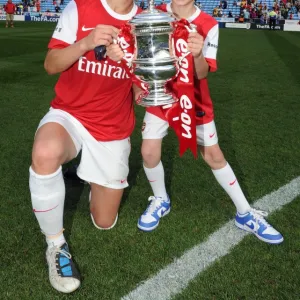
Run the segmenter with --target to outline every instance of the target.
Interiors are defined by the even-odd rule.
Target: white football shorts
[[[77,151],[77,156],[81,150],[82,151],[80,163],[77,170],[77,174],[81,179],[90,183],[95,183],[99,185],[114,189],[122,189],[128,186],[127,179],[129,171],[128,161],[131,148],[129,137],[122,140],[103,142],[97,141],[78,120],[68,113],[62,110],[50,108],[49,112],[44,117],[40,122],[38,128],[49,122],[57,123],[64,127],[69,134],[73,141]]]
[[[142,135],[143,139],[163,139],[167,135],[169,126],[168,122],[148,112],[146,112],[143,123],[142,130]],[[214,120],[206,124],[196,126],[197,144],[201,146],[212,146],[218,143],[218,139],[216,127]]]

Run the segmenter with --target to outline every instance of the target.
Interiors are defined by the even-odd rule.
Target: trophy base
[[[149,97],[143,98],[139,104],[140,105],[145,107],[149,107],[162,106],[172,104],[176,102],[177,101],[174,101],[173,97],[168,95],[164,95],[163,97],[159,98],[149,98]],[[150,96],[150,94],[148,95]]]
[[[170,95],[165,93],[164,86],[165,82],[158,82],[154,83],[152,82],[148,84],[150,85],[149,89],[149,93],[146,97],[142,99],[139,105],[146,107],[162,106],[172,104],[176,102],[178,102]]]

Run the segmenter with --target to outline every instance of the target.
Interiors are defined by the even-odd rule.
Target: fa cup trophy
[[[143,106],[160,106],[174,103],[175,101],[171,95],[165,93],[165,85],[167,81],[177,75],[177,59],[170,51],[170,36],[173,31],[172,22],[176,20],[170,14],[158,11],[154,7],[154,0],[148,0],[148,9],[140,14],[136,15],[130,22],[133,26],[133,32],[136,38],[137,55],[135,60],[133,62],[135,66],[134,74],[149,85],[149,94],[139,104]]]

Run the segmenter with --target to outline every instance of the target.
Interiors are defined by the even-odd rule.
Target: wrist
[[[203,57],[202,49],[198,54],[194,56],[194,58],[199,59]]]
[[[80,50],[82,53],[83,54],[89,51],[85,38],[81,39],[79,42],[78,40],[78,45]]]

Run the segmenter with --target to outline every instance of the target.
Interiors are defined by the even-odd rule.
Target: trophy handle
[[[155,5],[154,0],[148,0],[148,9],[151,13],[154,9]]]
[[[94,48],[94,50],[95,56],[97,60],[102,61],[105,57],[106,59],[106,47],[105,45],[101,45]],[[113,44],[117,44],[118,43],[116,39],[113,39]]]
[[[102,45],[100,46],[98,46],[94,48],[94,51],[96,59],[99,61],[103,60],[106,56],[106,46]]]

